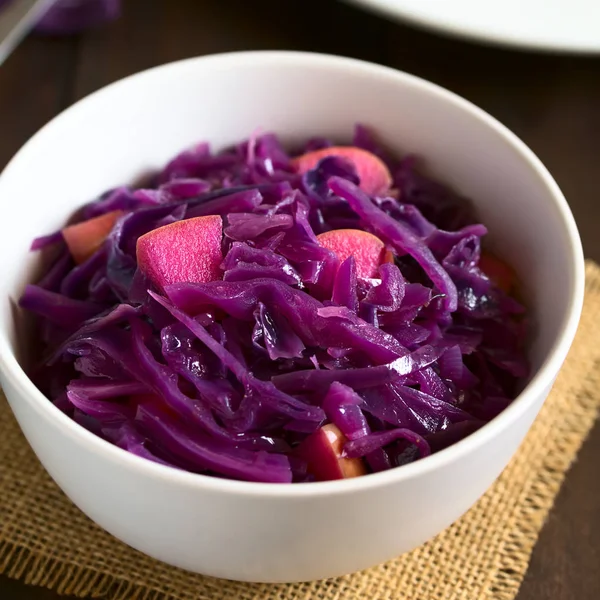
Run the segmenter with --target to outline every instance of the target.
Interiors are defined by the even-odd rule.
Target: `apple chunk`
[[[506,293],[510,293],[514,289],[516,282],[516,276],[514,270],[506,263],[490,253],[482,253],[479,264],[480,269],[486,274],[495,285]]]
[[[316,237],[320,245],[334,252],[342,263],[350,256],[354,256],[357,270],[357,276],[362,279],[374,278],[378,277],[378,269],[384,262],[393,262],[394,258],[392,253],[386,250],[384,243],[376,236],[365,231],[354,229],[339,229],[320,234]]]
[[[221,278],[220,265],[223,259],[221,247],[223,226],[221,217],[217,215],[209,215],[184,220],[169,224],[146,233],[138,239],[136,249],[138,268],[161,290],[168,284],[189,282],[204,283]]]
[[[375,155],[363,149],[351,146],[336,146],[310,152],[293,159],[292,164],[298,173],[303,174],[315,168],[321,160],[327,157],[339,157],[345,159],[353,165],[360,180],[359,187],[364,190],[367,194],[376,196],[384,194],[390,190],[392,183],[392,178],[386,165]]]
[[[117,210],[63,228],[62,235],[73,258],[77,264],[83,263],[102,245],[114,226],[117,220],[124,212]]]
[[[297,451],[298,456],[306,461],[308,465],[308,472],[314,476],[317,481],[322,481],[340,479],[360,476],[366,474],[366,468],[361,458],[346,458],[342,456],[343,447],[347,440],[338,427],[332,424],[328,424],[321,427],[302,442]]]

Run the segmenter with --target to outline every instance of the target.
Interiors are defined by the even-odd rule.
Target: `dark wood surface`
[[[124,16],[116,23],[75,37],[58,39],[29,37],[0,69],[0,168],[41,125],[77,99],[121,77],[158,64],[187,57],[225,51],[256,49],[294,49],[341,54],[381,63],[425,77],[460,94],[484,108],[518,134],[540,156],[562,187],[577,219],[587,256],[600,262],[600,58],[523,53],[447,39],[388,21],[333,0],[305,0],[298,2],[270,0],[124,0]],[[596,426],[571,470],[534,551],[526,578],[518,596],[518,600],[600,600],[600,425]],[[57,594],[0,577],[0,599],[48,600],[58,598]]]

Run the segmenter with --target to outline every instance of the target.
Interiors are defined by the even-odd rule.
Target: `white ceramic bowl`
[[[463,514],[495,480],[519,445],[545,399],[573,339],[582,306],[584,275],[582,252],[576,227],[566,202],[551,176],[527,147],[501,124],[468,102],[432,84],[388,68],[337,57],[285,52],[251,52],[192,59],[156,68],[108,86],[71,107],[36,134],[13,159],[0,178],[2,221],[0,240],[0,353],[1,383],[25,435],[45,468],[77,506],[105,529],[131,546],[168,563],[209,575],[240,580],[282,582],[330,577],[369,567],[407,551],[431,538]],[[229,481],[177,471],[140,459],[99,439],[64,416],[31,383],[16,358],[17,335],[8,298],[17,298],[35,268],[36,258],[27,252],[32,237],[59,228],[75,208],[111,186],[131,181],[198,140],[210,140],[217,147],[237,141],[259,127],[277,131],[290,143],[317,134],[348,140],[355,121],[371,124],[392,149],[424,155],[433,172],[474,200],[500,252],[517,267],[537,323],[531,354],[535,373],[519,397],[504,413],[467,439],[429,458],[397,469],[352,480],[286,486]]]

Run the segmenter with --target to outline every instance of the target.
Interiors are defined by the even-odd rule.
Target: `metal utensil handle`
[[[0,66],[22,39],[30,30],[44,13],[56,0],[13,0],[0,10]]]

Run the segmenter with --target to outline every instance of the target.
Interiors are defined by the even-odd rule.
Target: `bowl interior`
[[[143,73],[101,90],[66,111],[31,139],[0,177],[0,200],[3,212],[0,246],[0,296],[16,299],[40,260],[27,251],[33,237],[59,229],[74,209],[111,187],[131,182],[148,171],[160,166],[181,149],[207,139],[217,148],[240,140],[259,128],[278,132],[289,145],[316,134],[347,142],[357,121],[373,127],[383,142],[399,154],[414,153],[425,157],[428,170],[474,201],[481,219],[490,229],[490,244],[516,268],[536,320],[530,355],[535,370],[542,365],[561,335],[570,311],[581,271],[579,242],[569,213],[552,179],[518,140],[481,111],[445,91],[404,74],[347,59],[292,53],[246,53],[187,60]],[[16,348],[23,334],[14,327],[13,308],[4,300],[0,306],[0,350],[6,359]]]

